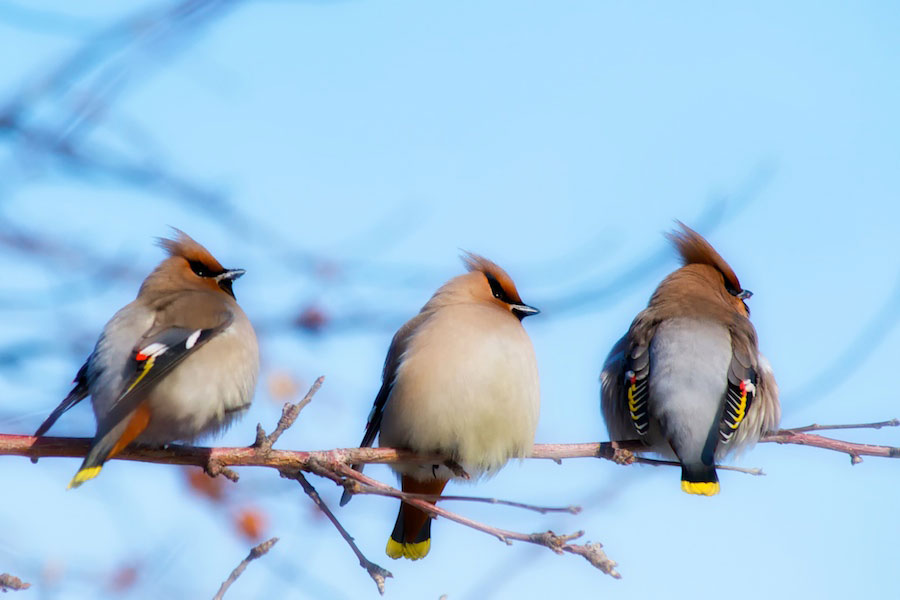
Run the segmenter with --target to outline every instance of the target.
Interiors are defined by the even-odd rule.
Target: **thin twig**
[[[261,425],[257,425],[257,440],[254,445],[262,452],[266,453],[270,451],[273,445],[287,429],[293,425],[303,408],[309,404],[313,397],[323,384],[324,380],[324,376],[320,376],[314,382],[302,400],[298,404],[293,404],[289,402],[284,405],[281,417],[275,429],[270,435],[263,437],[259,434],[263,433]]]
[[[252,548],[246,558],[236,567],[225,581],[221,585],[213,600],[221,600],[228,589],[237,579],[251,562],[266,554],[278,541],[278,537],[274,537],[264,542],[263,542]]]
[[[305,477],[301,471],[287,472],[282,470],[281,475],[286,478],[294,479],[300,484],[305,492],[313,501],[319,509],[331,522],[358,558],[360,566],[364,568],[376,584],[380,594],[384,595],[386,577],[394,577],[390,572],[366,558],[355,543],[353,538],[342,525],[312,485]]]
[[[541,514],[558,513],[579,514],[583,509],[579,506],[572,505],[563,507],[547,507],[512,501],[495,498],[482,497],[424,494],[402,492],[402,498],[412,498],[424,500],[429,502],[442,501],[464,501],[508,506],[537,512]],[[392,494],[387,494],[380,489],[363,485],[354,488],[354,493],[398,497]]]
[[[761,468],[748,468],[729,465],[716,465],[716,469],[721,470],[728,470],[756,476],[764,476],[765,474]],[[648,464],[654,466],[671,466],[680,467],[681,463],[674,461],[646,458],[644,457],[636,457],[637,461],[642,464]]]
[[[557,553],[569,552],[583,557],[601,571],[616,578],[621,577],[615,568],[618,564],[611,560],[602,552],[600,544],[588,544],[584,546],[568,544],[570,540],[582,536],[583,532],[565,535],[558,535],[551,531],[540,533],[526,534],[498,528],[479,522],[449,511],[424,500],[412,497],[403,492],[368,477],[344,464],[333,465],[336,474],[352,478],[367,486],[383,490],[386,495],[393,495],[433,517],[442,517],[468,527],[495,537],[508,545],[514,540],[544,546]]]
[[[803,433],[812,431],[831,430],[854,429],[880,429],[884,427],[895,427],[900,426],[900,419],[895,418],[890,420],[878,422],[861,424],[849,424],[827,425],[812,424],[807,426],[780,430],[775,434],[788,433]]]

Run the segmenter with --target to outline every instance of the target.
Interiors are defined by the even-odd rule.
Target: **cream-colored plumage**
[[[753,445],[763,433],[776,427],[781,417],[778,390],[770,364],[758,350],[757,335],[744,300],[750,296],[727,263],[703,237],[681,223],[682,231],[670,235],[685,264],[662,281],[652,296],[646,309],[638,314],[625,336],[614,345],[601,372],[601,407],[612,440],[641,439],[651,450],[682,462],[682,489],[692,494],[711,495],[720,490],[714,464],[727,455]]]
[[[390,397],[385,406],[379,441],[381,446],[402,447],[424,453],[437,452],[456,460],[472,478],[499,469],[511,458],[524,456],[530,452],[539,414],[539,389],[536,361],[531,341],[517,318],[506,308],[472,293],[486,283],[484,273],[474,271],[449,282],[421,311],[425,316],[409,334],[403,355],[398,363]],[[397,470],[421,478],[433,478],[431,466],[407,467]]]
[[[156,444],[189,440],[225,428],[250,406],[258,372],[258,346],[253,327],[233,297],[232,284],[244,271],[224,269],[206,249],[178,229],[176,239],[160,241],[170,255],[145,279],[135,300],[117,312],[106,325],[91,355],[78,374],[75,388],[35,433],[41,436],[69,408],[90,394],[98,428],[92,447],[71,485],[75,486],[97,475],[103,463],[133,440]]]
[[[415,317],[403,326],[394,337],[386,359],[382,385],[362,445],[371,445],[378,432],[380,445],[446,456],[450,463],[438,465],[405,465],[393,467],[401,475],[404,490],[439,494],[448,480],[458,476],[460,467],[471,479],[497,471],[511,458],[522,457],[531,451],[539,414],[539,382],[534,348],[520,320],[539,311],[522,303],[511,279],[501,268],[486,259],[470,254],[464,259],[471,272],[454,278],[440,288]],[[403,505],[387,552],[393,557],[422,558],[428,551],[430,521],[425,514]]]

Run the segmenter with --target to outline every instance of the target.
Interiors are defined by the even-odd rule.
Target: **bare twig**
[[[780,430],[776,432],[766,434],[761,441],[783,444],[797,444],[827,449],[848,454],[853,465],[863,462],[862,456],[873,456],[895,458],[900,458],[900,447],[893,447],[854,443],[844,441],[807,433],[800,433],[790,430]]]
[[[558,535],[551,531],[540,533],[526,534],[498,528],[468,518],[439,507],[425,500],[420,499],[370,478],[344,464],[333,465],[333,472],[343,476],[352,478],[367,486],[382,490],[385,495],[392,495],[434,517],[442,517],[478,531],[491,535],[508,545],[515,541],[525,542],[543,546],[559,554],[567,552],[585,557],[591,564],[603,572],[616,578],[621,578],[615,569],[616,563],[605,556],[599,549],[600,544],[591,544],[584,546],[572,545],[567,542],[583,535],[583,531],[566,535]]]
[[[225,581],[221,585],[213,600],[221,600],[228,589],[237,579],[251,562],[266,554],[278,541],[278,537],[274,537],[264,542],[263,542],[252,548],[246,558],[236,567]]]
[[[16,577],[7,573],[2,573],[0,576],[0,591],[5,592],[9,590],[18,591],[30,588],[31,584],[27,583]]]
[[[900,419],[895,418],[885,421],[860,424],[849,424],[827,425],[812,424],[807,426],[780,430],[775,434],[790,433],[803,433],[813,431],[850,429],[880,429],[884,427],[896,427],[900,426]]]
[[[717,470],[728,470],[756,476],[762,476],[766,474],[759,468],[748,468],[729,465],[716,465]],[[676,461],[654,459],[642,457],[636,457],[636,462],[643,464],[648,464],[654,466],[672,466],[679,467],[682,465]]]
[[[286,403],[283,408],[282,415],[275,429],[270,435],[266,436],[261,426],[257,425],[257,437],[254,446],[264,453],[268,453],[271,449],[273,445],[286,430],[293,425],[303,408],[309,404],[313,397],[323,384],[324,380],[324,376],[320,376],[314,382],[302,400],[298,404]]]
[[[402,496],[387,493],[379,488],[364,485],[354,486],[353,490],[355,494],[365,494],[395,497],[421,499],[429,502],[442,501],[464,501],[508,506],[536,512],[541,514],[558,513],[579,514],[583,509],[579,506],[572,505],[563,507],[547,507],[494,498],[484,497],[422,494],[402,492]]]
[[[302,487],[305,492],[313,501],[322,513],[329,519],[352,550],[358,559],[360,566],[364,568],[376,584],[380,594],[384,595],[386,578],[393,576],[390,572],[366,558],[355,543],[353,538],[342,525],[312,485],[305,477],[301,471],[287,472],[281,471],[283,477],[296,480]]]

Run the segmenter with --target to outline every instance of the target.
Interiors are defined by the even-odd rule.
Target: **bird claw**
[[[613,455],[612,459],[616,464],[623,465],[629,465],[635,463],[635,456],[633,452],[629,450],[621,448],[616,448]]]
[[[453,472],[454,476],[467,480],[471,480],[470,476],[459,463],[452,459],[448,459],[442,464]]]

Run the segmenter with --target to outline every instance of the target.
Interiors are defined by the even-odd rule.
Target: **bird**
[[[771,364],[759,350],[757,336],[746,301],[753,293],[743,288],[731,267],[700,234],[676,220],[679,229],[666,235],[681,256],[683,266],[667,276],[654,291],[646,308],[638,314],[625,335],[612,347],[601,371],[601,407],[611,440],[641,440],[650,451],[677,459],[681,465],[681,489],[690,494],[713,496],[720,490],[715,464],[725,456],[754,445],[765,432],[777,428],[781,412],[777,386]]]
[[[97,476],[105,462],[134,441],[160,445],[178,441],[187,441],[225,429],[251,405],[259,368],[258,344],[253,327],[234,297],[233,282],[245,273],[243,269],[225,269],[208,250],[175,227],[172,239],[159,238],[158,243],[169,255],[144,280],[135,299],[117,312],[106,324],[90,356],[76,374],[72,390],[36,431],[35,437],[44,435],[62,414],[90,395],[98,429],[82,464],[68,487],[74,488]]]
[[[371,447],[378,435],[380,445],[447,457],[443,464],[391,465],[400,477],[402,490],[407,493],[440,495],[449,480],[474,479],[495,473],[512,458],[522,458],[531,452],[538,420],[540,399],[537,363],[533,345],[520,321],[541,311],[523,303],[510,275],[492,261],[472,253],[465,253],[461,258],[468,272],[452,279],[439,288],[418,313],[395,333],[387,353],[380,385],[360,447]],[[402,502],[385,551],[392,558],[422,559],[429,553],[431,542],[429,514]],[[348,503],[351,494],[346,490],[340,505]]]

